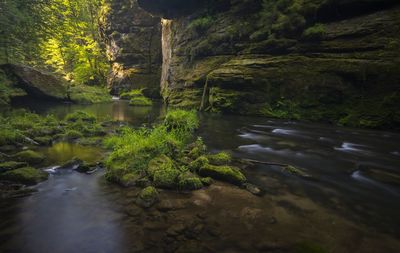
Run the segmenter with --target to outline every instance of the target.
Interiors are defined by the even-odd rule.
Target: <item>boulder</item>
[[[237,185],[241,185],[246,182],[246,177],[241,173],[239,168],[231,166],[220,166],[208,165],[203,167],[199,170],[199,174],[202,176],[209,177],[219,180],[228,182]]]
[[[150,186],[144,188],[139,194],[138,198],[137,198],[135,203],[144,208],[148,208],[154,205],[159,200],[159,196],[158,192],[154,187]]]
[[[33,185],[46,180],[48,178],[48,174],[40,170],[30,167],[23,167],[25,168],[20,168],[13,170],[0,174],[0,179],[23,184],[29,185]]]

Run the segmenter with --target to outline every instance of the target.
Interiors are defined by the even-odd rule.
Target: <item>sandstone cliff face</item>
[[[224,112],[333,122],[347,125],[369,127],[390,127],[399,128],[400,124],[400,80],[400,7],[395,0],[348,0],[334,1],[312,0],[280,0],[276,1],[248,0],[233,0],[203,1],[201,7],[191,8],[190,1],[172,1],[176,5],[181,5],[186,12],[180,13],[174,10],[169,1],[157,0],[139,0],[139,4],[148,11],[163,16],[163,66],[161,84],[164,99],[172,105],[198,108],[215,112]]]
[[[159,85],[161,66],[161,31],[160,18],[152,16],[148,13],[139,8],[136,0],[107,0],[105,5],[102,10],[100,25],[101,33],[106,44],[107,48],[107,53],[112,65],[112,69],[108,78],[108,84],[113,94],[119,94],[121,91],[139,88],[149,88],[157,95],[159,92]]]

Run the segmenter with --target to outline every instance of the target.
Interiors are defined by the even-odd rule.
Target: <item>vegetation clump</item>
[[[121,99],[125,99],[129,100],[129,104],[133,106],[150,106],[153,104],[152,100],[145,96],[144,97],[143,90],[144,89],[135,89],[128,92],[124,92],[120,94]]]
[[[133,129],[126,127],[122,129],[119,136],[111,136],[105,140],[105,145],[109,148],[113,150],[107,159],[106,163],[107,167],[106,178],[109,180],[126,185],[127,178],[134,181],[129,185],[138,185],[138,181],[143,181],[143,178],[147,178],[149,183],[156,187],[160,188],[184,190],[196,190],[212,183],[212,181],[209,177],[234,183],[238,185],[246,181],[245,177],[237,168],[228,166],[231,161],[231,157],[228,153],[224,152],[212,155],[206,155],[206,147],[200,137],[194,142],[190,144],[194,131],[199,127],[199,122],[195,111],[173,110],[168,112],[163,122],[149,129],[145,128]],[[220,167],[209,164],[209,157],[214,164],[225,165]],[[200,178],[197,173],[202,176],[207,178]],[[215,166],[210,169],[207,170],[210,166]],[[145,177],[140,177],[136,175],[142,175]]]

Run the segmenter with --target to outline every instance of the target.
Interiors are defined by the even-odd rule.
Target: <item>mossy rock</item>
[[[7,171],[16,169],[28,166],[29,165],[25,162],[7,161],[9,162],[6,162],[0,163],[0,173],[5,172]]]
[[[212,184],[213,183],[213,179],[210,177],[202,177],[204,178],[200,178],[200,179],[204,186],[208,186]]]
[[[153,178],[153,182],[156,187],[163,188],[172,189],[176,188],[177,184],[177,179],[181,172],[179,170],[175,169],[161,169],[163,170],[159,170],[155,171]]]
[[[20,162],[26,162],[31,165],[35,165],[39,164],[44,161],[45,157],[43,155],[31,150],[25,150],[27,151],[22,151],[18,153],[15,155],[14,156],[15,159]]]
[[[41,145],[50,145],[52,142],[53,138],[49,136],[41,136],[43,137],[38,137],[34,138],[34,142],[35,141]]]
[[[193,172],[197,172],[202,168],[208,165],[209,163],[209,161],[207,157],[205,156],[201,156],[196,159],[197,160],[192,161],[189,165],[189,169]]]
[[[40,170],[30,167],[23,167],[25,168],[20,168],[3,173],[0,175],[0,179],[28,185],[33,185],[46,180],[48,178],[48,174]]]
[[[231,166],[220,166],[209,165],[205,166],[199,170],[199,174],[202,176],[209,177],[219,180],[229,182],[236,185],[241,185],[246,182],[246,177],[240,172],[239,168]]]
[[[149,186],[145,188],[139,193],[138,199],[137,197],[136,202],[139,206],[145,207],[143,208],[148,208],[155,204],[159,199],[159,195],[157,190],[153,186]]]
[[[69,140],[75,140],[83,137],[83,134],[81,132],[74,130],[68,130],[64,135],[64,139]]]
[[[121,182],[120,182],[123,186],[128,187],[129,187],[137,185],[137,183],[142,177],[141,175],[137,173],[132,172],[127,174],[126,173],[123,177],[122,175]]]
[[[220,152],[220,153],[208,155],[207,157],[210,163],[210,164],[215,165],[225,165],[231,163],[232,159],[231,155],[229,153],[225,152]]]
[[[146,171],[148,175],[152,178],[154,177],[156,171],[161,170],[171,169],[175,169],[175,167],[174,163],[168,156],[164,155],[161,155],[151,160],[149,163]]]
[[[201,189],[204,186],[202,180],[198,177],[193,174],[188,172],[189,173],[184,173],[179,176],[178,188],[181,190],[185,190],[189,191]]]

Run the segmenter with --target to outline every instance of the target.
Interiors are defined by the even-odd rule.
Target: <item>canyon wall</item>
[[[159,17],[154,17],[139,7],[136,0],[107,0],[101,11],[100,26],[100,31],[107,48],[107,54],[112,66],[108,79],[108,84],[113,94],[118,94],[124,91],[140,88],[147,88],[147,92],[152,96],[159,96],[159,84],[162,58],[161,51],[161,26]]]
[[[164,55],[161,83],[163,98],[171,105],[195,108],[213,112],[233,113],[329,122],[343,125],[378,128],[399,128],[400,124],[400,29],[400,7],[397,0],[337,0],[234,0],[196,1],[138,0],[140,6],[148,12],[163,18],[162,46]]]

